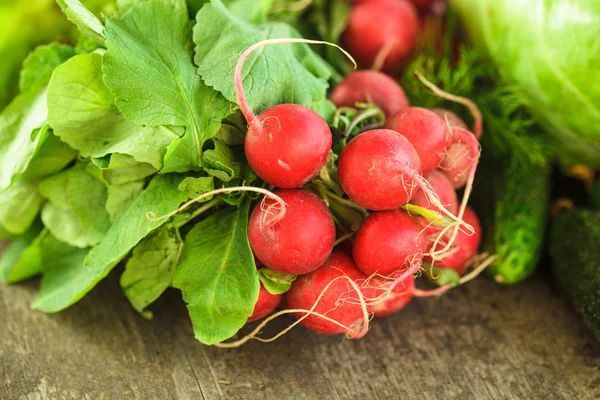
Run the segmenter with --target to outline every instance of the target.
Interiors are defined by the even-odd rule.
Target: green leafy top
[[[126,263],[120,284],[134,307],[145,316],[152,315],[147,307],[171,285],[182,290],[198,339],[209,345],[231,337],[248,321],[258,297],[260,281],[273,293],[285,293],[294,278],[264,269],[257,271],[246,233],[251,204],[260,196],[241,192],[209,197],[172,218],[168,218],[183,202],[219,187],[263,184],[249,166],[243,151],[246,122],[235,108],[233,70],[240,54],[253,43],[265,38],[300,37],[291,25],[270,20],[273,15],[293,22],[292,0],[188,0],[118,0],[119,14],[109,10],[101,21],[77,0],[58,0],[60,7],[81,33],[74,48],[54,43],[36,48],[24,62],[20,82],[21,93],[0,115],[0,236],[16,239],[0,263],[0,276],[11,283],[42,273],[41,287],[32,307],[45,312],[58,312],[81,299],[120,262]],[[247,97],[256,111],[280,103],[301,103],[328,117],[335,109],[325,96],[333,69],[306,44],[271,46],[253,54],[243,71]],[[190,21],[189,9],[197,16]]]
[[[102,24],[95,15],[88,10],[79,0],[57,0],[57,2],[69,20],[75,24],[81,33],[100,44],[104,44],[105,37],[103,33],[104,26]]]
[[[324,61],[305,44],[286,44],[269,46],[253,53],[245,63],[242,73],[244,88],[247,93],[250,106],[257,112],[277,104],[294,103],[317,109],[326,97],[327,81],[330,76],[330,69]],[[294,28],[287,24],[271,22],[258,25],[245,21],[231,13],[220,0],[214,0],[202,8],[197,15],[194,31],[195,55],[194,60],[198,67],[198,72],[205,82],[220,92],[231,101],[235,101],[234,74],[237,59],[242,52],[256,42],[272,38],[296,38],[300,36]]]
[[[104,58],[103,79],[115,97],[117,106],[126,118],[140,125],[153,126],[179,126],[187,128],[184,137],[172,145],[168,151],[166,170],[182,172],[202,165],[202,148],[204,141],[214,136],[220,127],[221,121],[231,112],[232,106],[221,95],[205,85],[196,73],[189,47],[191,33],[185,0],[164,0],[159,1],[142,1],[130,7],[121,17],[109,19],[105,31],[107,38],[106,44],[108,49]]]

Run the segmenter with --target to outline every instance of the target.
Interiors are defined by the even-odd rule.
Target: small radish
[[[394,115],[387,121],[385,127],[398,132],[407,138],[417,151],[421,161],[421,166],[425,175],[437,168],[444,156],[448,138],[446,133],[447,129],[445,122],[432,111],[421,107],[410,107]]]
[[[250,244],[257,259],[266,266],[278,272],[295,275],[307,273],[316,269],[325,261],[332,251],[336,236],[335,225],[328,208],[318,196],[308,190],[300,189],[283,189],[273,192],[286,203],[284,216],[275,220],[278,214],[280,206],[278,202],[272,198],[266,198],[255,207],[249,220],[248,233]]]
[[[476,255],[481,242],[481,238],[482,232],[480,223],[478,218],[474,211],[468,206],[464,213],[463,220],[474,228],[474,233],[470,236],[463,231],[459,231],[456,237],[451,250],[447,254],[444,258],[435,262],[435,266],[442,268],[453,268],[458,274],[462,275],[466,269],[468,261],[472,259]],[[445,244],[441,241],[434,250],[442,248]],[[425,257],[424,261],[428,263],[432,262],[431,257]]]
[[[469,157],[469,150],[463,143],[456,143],[447,148],[445,154],[440,163],[439,167],[448,177],[455,188],[460,188],[465,185],[469,168],[471,161]],[[430,110],[449,124],[453,128],[467,129],[467,126],[461,118],[451,111],[441,108],[435,108]]]
[[[393,79],[388,75],[378,71],[372,70],[363,70],[350,73],[340,82],[336,86],[333,90],[329,98],[338,107],[346,106],[349,107],[354,107],[356,103],[371,103],[381,108],[385,115],[389,117],[409,107],[409,102],[402,87]]]
[[[338,323],[333,322],[316,315],[309,315],[300,321],[303,325],[314,331],[325,334],[332,334],[345,333],[350,337],[358,338],[364,335],[367,328],[369,307],[361,304],[360,299],[355,287],[348,280],[361,284],[367,278],[355,265],[351,258],[341,251],[334,251],[324,264],[316,270],[308,274],[300,276],[294,281],[291,288],[286,294],[287,304],[290,309],[311,310]],[[307,314],[298,312],[294,314],[299,320]]]
[[[389,210],[394,209],[408,202],[417,188],[417,175],[421,173],[421,164],[416,150],[406,138],[397,132],[386,129],[377,129],[360,134],[350,141],[342,151],[339,158],[338,175],[343,189],[353,201],[361,206],[371,210]]]
[[[430,110],[434,113],[444,121],[448,123],[452,128],[457,128],[468,129],[466,123],[457,115],[453,112],[443,108],[433,108]]]
[[[364,288],[363,291],[369,299],[374,299],[368,303],[376,317],[382,317],[390,315],[405,307],[409,303],[413,297],[413,293],[415,288],[415,284],[413,276],[409,275],[400,282],[396,283],[392,291],[388,293],[389,288],[394,282],[377,277],[372,277],[368,279],[368,287]]]
[[[347,27],[342,36],[342,41],[345,46],[363,67],[390,71],[396,70],[405,64],[412,54],[416,46],[419,24],[418,16],[414,6],[406,0],[370,0],[360,2],[351,12]]]
[[[317,113],[303,106],[295,104],[281,104],[268,108],[256,116],[249,106],[244,93],[242,82],[242,68],[245,61],[254,50],[270,44],[278,44],[315,42],[302,39],[273,39],[259,42],[251,46],[241,55],[236,66],[234,78],[238,105],[249,125],[244,144],[246,156],[251,167],[263,180],[272,185],[284,188],[292,188],[301,186],[311,180],[325,163],[332,144],[332,137],[330,129],[325,120]]]
[[[353,247],[353,257],[360,270],[368,276],[375,274],[389,276],[398,271],[403,271],[420,262],[429,245],[419,220],[403,210],[394,210],[390,211],[375,212],[366,218],[356,235]]]
[[[438,194],[440,201],[452,214],[456,214],[458,212],[459,204],[456,192],[452,184],[446,175],[438,170],[434,170],[427,175],[425,177],[434,191]],[[431,210],[439,212],[438,208],[433,206],[420,188],[414,195],[411,201],[411,203],[421,207],[427,208]]]
[[[253,311],[252,315],[248,318],[247,322],[251,322],[262,318],[266,316],[272,312],[277,308],[281,301],[283,294],[271,294],[260,282],[260,290],[258,299]]]
[[[470,154],[467,146],[462,143],[455,143],[448,147],[442,160],[440,163],[439,168],[448,178],[453,186],[458,189],[465,186],[471,165],[474,161]]]

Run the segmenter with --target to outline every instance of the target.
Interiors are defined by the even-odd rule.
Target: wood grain
[[[0,285],[0,399],[400,399],[600,399],[600,346],[546,278],[539,276],[519,286],[501,289],[488,279],[480,279],[437,299],[418,299],[399,315],[375,321],[368,335],[360,340],[321,336],[299,327],[272,344],[252,342],[239,349],[227,350],[204,346],[194,340],[185,308],[177,291],[170,291],[156,303],[154,321],[144,320],[133,311],[119,290],[117,274],[113,274],[85,299],[65,312],[55,315],[46,315],[28,310],[38,281],[8,287]],[[267,329],[265,334],[276,332],[291,321],[285,318]]]

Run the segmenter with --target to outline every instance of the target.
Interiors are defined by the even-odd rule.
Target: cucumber
[[[596,211],[581,209],[571,209],[565,211],[558,216],[554,222],[551,231],[549,248],[552,261],[552,268],[559,283],[570,297],[579,313],[581,313],[598,339],[600,340],[600,211]]]
[[[522,281],[531,275],[535,270],[542,252],[547,220],[550,194],[550,168],[548,164],[535,165],[529,164],[525,167],[507,155],[503,160],[489,157],[482,160],[481,171],[476,180],[480,181],[477,198],[480,205],[485,204],[478,208],[482,222],[484,238],[484,250],[497,255],[497,259],[487,270],[497,283],[504,284],[514,284]]]

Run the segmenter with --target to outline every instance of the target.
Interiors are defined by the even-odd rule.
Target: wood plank
[[[238,349],[227,350],[204,346],[194,340],[190,323],[179,293],[172,289],[154,306],[155,318],[147,322],[133,311],[118,288],[118,274],[113,274],[80,303],[60,314],[48,315],[28,310],[38,281],[0,288],[0,399],[282,399],[413,399],[515,399],[532,398],[555,399],[596,399],[600,397],[600,346],[544,276],[539,276],[519,286],[501,289],[488,279],[479,279],[440,298],[415,300],[404,312],[388,318],[373,321],[372,331],[360,341],[314,334],[300,327],[271,344],[252,342]],[[284,318],[266,329],[266,334],[277,332],[292,320]]]

